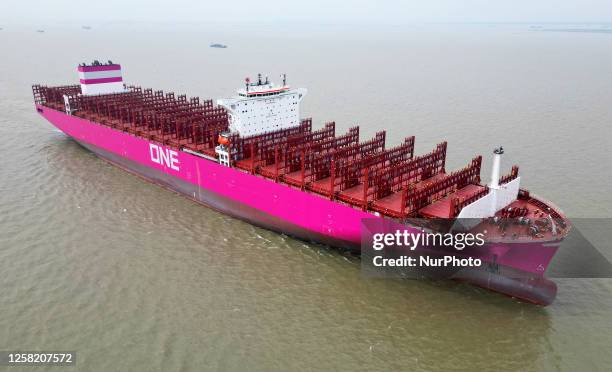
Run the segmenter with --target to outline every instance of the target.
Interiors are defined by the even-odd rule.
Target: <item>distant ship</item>
[[[91,30],[91,26],[82,26],[82,29],[87,30]]]
[[[35,32],[39,33],[43,33],[46,31],[44,30],[40,29]]]
[[[212,48],[227,48],[227,45],[216,43],[214,43],[209,46]]]
[[[103,159],[215,209],[256,225],[305,240],[360,251],[362,219],[388,219],[420,232],[407,218],[418,217],[426,220],[468,218],[476,220],[479,228],[496,250],[486,267],[459,279],[530,302],[547,305],[556,297],[556,284],[544,277],[544,272],[570,228],[570,223],[559,208],[521,188],[518,167],[514,166],[509,174],[500,176],[501,147],[494,150],[490,184],[482,184],[480,176],[482,156],[475,156],[464,168],[451,172],[446,171],[446,142],[441,142],[429,153],[414,155],[415,136],[406,137],[398,146],[386,147],[386,131],[380,131],[371,139],[360,141],[359,127],[353,127],[346,134],[337,135],[334,121],[320,129],[312,130],[312,119],[300,119],[300,103],[307,93],[305,88],[290,88],[284,75],[282,84],[275,84],[260,75],[254,83],[248,77],[232,97],[212,101],[124,85],[120,64],[95,62],[78,66],[80,84],[54,87],[33,85],[36,110],[58,128]],[[525,273],[527,277],[519,278],[508,273]]]

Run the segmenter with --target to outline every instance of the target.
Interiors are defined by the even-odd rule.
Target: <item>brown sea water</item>
[[[610,141],[612,117],[612,35],[603,33],[535,32],[527,27],[437,26],[366,30],[362,28],[316,27],[297,32],[261,27],[239,28],[95,25],[91,31],[69,26],[47,26],[44,33],[34,32],[41,26],[5,28],[0,32],[0,210],[0,350],[77,350],[77,369],[90,371],[183,370],[446,370],[469,365],[475,370],[605,370],[612,362],[612,284],[611,280],[561,279],[556,303],[543,309],[461,283],[362,279],[359,260],[323,246],[310,244],[261,229],[217,213],[105,163],[62,134],[35,113],[31,95],[31,83],[62,84],[77,82],[76,64],[94,59],[111,59],[123,65],[125,82],[207,98],[231,95],[247,75],[287,73],[290,84],[310,89],[302,105],[303,116],[313,116],[316,127],[335,119],[340,132],[355,124],[362,125],[362,139],[387,128],[389,144],[398,144],[404,136],[415,135],[419,154],[430,150],[438,141],[449,140],[448,169],[460,168],[476,154],[485,154],[483,178],[487,180],[491,148],[501,144],[506,148],[504,167],[519,163],[524,187],[558,204],[570,217],[609,217],[612,206]],[[228,43],[228,49],[208,48],[210,42]]]

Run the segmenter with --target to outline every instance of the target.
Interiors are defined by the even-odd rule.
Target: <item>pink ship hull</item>
[[[172,166],[168,166],[169,161],[153,161],[160,158],[160,152],[172,150],[160,144],[84,119],[38,105],[37,111],[56,127],[99,156],[125,169],[178,192],[192,199],[232,216],[265,228],[287,234],[305,240],[358,251],[361,244],[361,219],[377,217],[375,215],[332,201],[314,193],[310,193],[254,175],[221,165],[213,161],[182,151],[174,151]],[[553,242],[536,242],[509,244],[500,243],[500,250],[507,251],[508,244],[513,246],[512,251],[500,256],[496,262],[502,269],[499,273],[474,270],[457,278],[506,294],[543,305],[550,304],[556,295],[556,285],[542,276],[560,244],[560,240]],[[532,279],[513,279],[503,276],[503,267],[534,274]]]
[[[150,146],[152,142],[112,128],[41,106],[37,106],[40,113],[55,126],[90,150],[113,163],[181,193],[193,199],[226,213],[264,227],[306,239],[344,248],[358,248],[360,244],[360,222],[362,218],[372,218],[374,215],[329,200],[316,194],[308,193],[253,175],[220,165],[210,160],[181,151],[176,151],[176,169],[152,161]],[[162,150],[166,148],[160,144],[155,144]]]

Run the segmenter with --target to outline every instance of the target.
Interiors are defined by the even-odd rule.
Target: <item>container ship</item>
[[[357,251],[361,248],[361,222],[365,219],[387,219],[407,226],[412,218],[434,219],[468,219],[478,221],[472,229],[487,232],[487,241],[498,246],[498,252],[485,268],[466,271],[455,278],[526,301],[542,305],[549,305],[556,297],[557,285],[544,276],[547,267],[570,228],[569,221],[559,208],[521,188],[517,165],[507,175],[499,175],[503,148],[494,149],[490,184],[480,182],[482,156],[472,158],[463,169],[448,172],[446,168],[447,142],[441,142],[428,153],[414,154],[415,136],[409,136],[394,147],[386,147],[386,133],[382,130],[369,139],[361,140],[359,127],[352,127],[345,133],[337,134],[335,122],[327,122],[321,128],[313,129],[312,120],[300,118],[300,103],[307,93],[305,88],[290,88],[283,74],[281,85],[259,75],[252,82],[249,78],[229,99],[205,100],[124,84],[120,64],[95,62],[78,66],[79,84],[60,86],[32,85],[37,112],[84,147],[111,163],[214,209],[256,225],[304,240]]]

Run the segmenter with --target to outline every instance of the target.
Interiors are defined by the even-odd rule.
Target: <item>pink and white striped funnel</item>
[[[82,94],[87,95],[105,94],[121,92],[125,91],[123,84],[121,66],[110,62],[107,64],[102,64],[96,61],[90,65],[85,65],[85,64],[78,66],[78,70]]]

